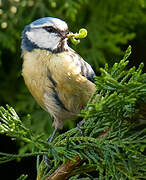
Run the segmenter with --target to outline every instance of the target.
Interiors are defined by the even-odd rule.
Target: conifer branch
[[[7,109],[0,107],[0,133],[22,141],[33,146],[31,155],[39,155],[42,153],[48,156],[50,162],[51,170],[47,168],[42,160],[41,164],[38,157],[37,167],[38,175],[36,180],[61,179],[77,180],[80,175],[84,177],[90,177],[94,178],[91,173],[92,169],[96,174],[96,178],[103,179],[111,179],[112,177],[116,177],[116,179],[134,179],[137,177],[146,178],[146,158],[145,154],[146,132],[146,74],[142,74],[143,63],[141,63],[138,69],[134,67],[128,70],[126,67],[128,63],[127,59],[132,49],[129,47],[123,59],[119,63],[115,63],[112,68],[108,68],[107,64],[104,69],[101,68],[101,77],[95,77],[95,82],[97,86],[97,91],[90,100],[86,108],[81,112],[81,116],[86,122],[81,126],[82,134],[75,128],[72,129],[56,137],[51,144],[42,140],[42,136],[36,135],[28,128],[26,128],[12,107],[7,106]],[[0,154],[0,161],[4,162],[18,158],[18,155],[10,155]],[[24,153],[22,156],[29,155]]]
[[[90,167],[89,167],[85,169],[82,168],[81,170],[79,167],[79,171],[76,171],[75,168],[76,168],[87,159],[82,159],[77,155],[76,154],[75,161],[69,160],[68,160],[57,168],[52,174],[45,178],[45,180],[65,180],[72,176],[73,175],[75,175],[79,173],[81,174],[82,173],[86,173],[91,171],[91,172],[95,171],[97,167],[96,166]],[[137,114],[139,115],[134,118],[135,123],[137,121],[139,121],[139,116],[144,117],[146,117],[145,114],[146,116],[146,104],[140,107],[141,110],[142,108],[142,111]],[[105,137],[103,136],[105,136],[110,132],[110,128],[109,128],[104,131],[103,132],[98,138],[101,139]],[[117,169],[123,173],[124,173],[126,172],[122,171],[123,170],[117,167]],[[133,121],[133,119],[129,119],[129,121]],[[128,175],[127,176],[128,178]]]
[[[83,159],[82,159],[77,155],[76,154],[75,161],[69,160],[68,160],[57,168],[54,173],[53,173],[48,177],[44,180],[65,180],[74,174],[74,176],[76,171],[74,171],[75,168],[86,160],[85,158]],[[92,167],[93,168],[88,169],[90,168],[83,169],[85,170],[82,169],[82,173],[91,172],[89,171],[93,172],[91,171],[96,170],[95,166],[94,168]],[[102,134],[97,138],[101,139],[99,138],[104,138],[104,137],[109,131],[109,129],[107,129],[107,130],[102,133],[104,134]],[[80,172],[81,174],[81,171]]]

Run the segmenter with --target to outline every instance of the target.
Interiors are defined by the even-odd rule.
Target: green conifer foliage
[[[95,77],[97,89],[96,93],[91,98],[86,108],[81,112],[80,116],[85,119],[85,123],[81,126],[82,134],[77,128],[73,128],[64,133],[57,136],[52,143],[47,143],[40,134],[36,134],[29,128],[25,126],[12,107],[7,106],[7,109],[0,107],[0,133],[9,136],[14,139],[18,139],[26,144],[30,144],[33,147],[30,153],[12,154],[0,153],[0,163],[2,163],[13,160],[19,157],[37,156],[37,162],[38,180],[50,178],[54,172],[67,163],[72,163],[75,165],[69,174],[66,173],[67,179],[73,180],[78,179],[112,179],[132,180],[145,179],[146,175],[146,154],[145,156],[146,141],[146,74],[142,73],[143,63],[141,63],[137,69],[134,67],[127,69],[128,61],[127,59],[131,52],[131,47],[129,46],[123,59],[119,63],[115,63],[111,69],[106,63],[105,68],[100,68],[101,75]],[[50,160],[51,170],[46,166],[43,161],[40,162],[40,155],[47,155]]]
[[[24,118],[29,112],[31,116],[32,129],[37,133],[43,132],[48,136],[52,130],[51,128],[51,120],[47,113],[46,113],[38,107],[25,86],[21,74],[22,63],[20,46],[21,40],[21,33],[27,23],[28,24],[36,19],[46,16],[58,17],[65,20],[68,24],[71,31],[76,32],[83,27],[88,30],[88,37],[81,41],[80,45],[74,46],[73,47],[85,60],[91,64],[96,72],[98,72],[100,65],[104,65],[107,61],[110,66],[123,54],[122,46],[127,45],[130,40],[141,37],[141,42],[144,39],[146,30],[146,18],[145,14],[146,4],[145,0],[129,0],[125,1],[117,0],[106,0],[106,2],[102,0],[92,0],[92,4],[90,0],[12,0],[0,0],[0,104],[2,105],[9,104],[14,107],[19,114]],[[67,126],[73,127],[72,122]],[[40,120],[43,115],[43,121]]]

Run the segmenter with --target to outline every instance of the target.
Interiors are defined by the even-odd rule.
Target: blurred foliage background
[[[25,25],[41,17],[48,16],[58,17],[66,21],[71,31],[76,32],[81,28],[86,28],[88,31],[88,37],[80,42],[81,43],[75,47],[70,44],[86,61],[90,63],[97,74],[99,67],[104,66],[105,62],[106,62],[110,65],[117,61],[118,62],[122,56],[125,49],[131,44],[132,48],[131,65],[137,65],[146,59],[146,0],[105,0],[107,1],[99,0],[26,0],[0,0],[0,105],[8,104],[13,107],[22,119],[27,117],[28,121],[25,122],[31,124],[32,129],[37,133],[44,133],[46,138],[48,137],[52,130],[51,125],[52,123],[48,114],[42,110],[36,103],[28,91],[21,75],[21,68],[22,64],[20,44],[21,44],[21,33]],[[27,151],[31,148],[18,143],[19,145],[19,152]],[[69,122],[65,127],[70,128],[75,125]],[[29,113],[31,116],[31,121],[28,115]]]

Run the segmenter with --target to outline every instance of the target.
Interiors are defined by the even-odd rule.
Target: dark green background
[[[45,133],[44,139],[48,137],[52,130],[51,125],[52,123],[48,114],[42,110],[40,108],[36,103],[28,91],[21,75],[21,68],[22,64],[20,44],[21,42],[21,33],[25,25],[41,17],[49,16],[58,17],[66,21],[71,31],[76,32],[81,28],[86,28],[88,31],[88,35],[86,39],[81,40],[80,44],[76,46],[70,44],[84,59],[90,63],[97,74],[99,74],[99,67],[103,67],[106,62],[111,65],[115,62],[119,62],[123,55],[123,53],[130,43],[132,47],[132,54],[130,58],[130,66],[137,65],[146,59],[146,0],[98,0],[20,0],[8,0],[10,1],[1,0],[0,3],[0,105],[4,106],[7,104],[15,108],[22,120],[29,114],[31,115],[31,122],[28,117],[25,123],[36,133]],[[31,180],[35,175],[35,160],[34,158],[22,160],[21,163],[12,162],[7,164],[1,165],[0,172],[10,172],[5,174],[5,179],[11,175],[13,176],[12,179],[14,179],[23,173],[28,173]],[[19,142],[12,141],[8,138],[4,136],[0,136],[0,151],[14,153],[28,151],[31,147],[25,145]],[[66,124],[64,130],[73,127],[75,124],[71,122]]]

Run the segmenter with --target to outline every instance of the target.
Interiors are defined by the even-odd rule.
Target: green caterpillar
[[[85,38],[87,35],[87,30],[83,28],[79,30],[79,33],[74,33],[76,34],[70,33],[69,33],[68,37],[74,45],[76,45],[80,43],[80,40],[79,39]],[[76,38],[77,38],[77,39],[76,40]]]

